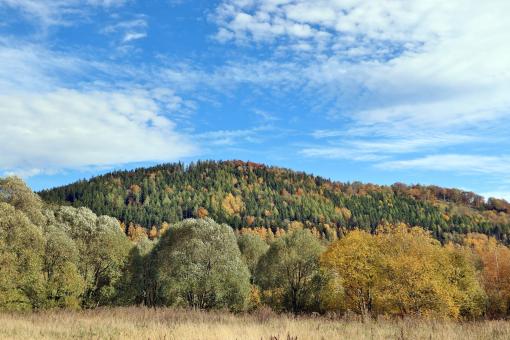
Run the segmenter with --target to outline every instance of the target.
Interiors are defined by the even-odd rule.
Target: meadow
[[[363,321],[357,318],[338,318],[318,316],[296,317],[289,315],[278,315],[266,310],[253,313],[234,314],[220,311],[201,311],[165,308],[125,307],[127,308],[101,308],[90,310],[71,311],[67,310],[53,310],[25,313],[14,312],[0,313],[0,339],[7,339],[194,339],[251,339],[262,340],[333,339],[510,339],[510,322],[503,321],[459,322],[417,319],[367,320]]]

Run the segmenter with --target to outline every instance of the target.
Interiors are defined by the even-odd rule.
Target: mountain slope
[[[228,224],[235,228],[250,227],[287,228],[290,222],[296,221],[327,235],[332,230],[340,233],[345,229],[360,228],[373,231],[379,224],[403,222],[412,225],[418,225],[432,231],[434,236],[443,241],[454,238],[460,233],[477,232],[493,235],[507,243],[510,238],[510,206],[506,201],[491,199],[486,203],[482,197],[470,192],[429,186],[408,186],[401,184],[386,186],[356,183],[341,183],[295,171],[242,161],[226,161],[222,162],[204,161],[185,166],[181,164],[168,164],[128,171],[119,171],[39,193],[44,200],[55,203],[89,207],[97,214],[105,214],[116,217],[127,224],[134,223],[149,228],[153,226],[161,227],[164,222],[174,223],[185,218],[208,216],[219,222]]]

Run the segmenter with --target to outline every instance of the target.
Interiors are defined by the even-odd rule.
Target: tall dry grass
[[[235,315],[225,312],[210,312],[168,309],[153,309],[137,307],[128,308],[109,308],[80,311],[66,311],[60,310],[31,313],[0,313],[0,338],[5,339],[178,339],[276,339],[280,340],[311,339],[487,339],[510,339],[510,322],[502,321],[491,321],[460,323],[453,322],[411,319],[405,320],[383,320],[362,322],[358,320],[333,319],[322,317],[294,317],[286,315],[275,315],[266,311],[252,314]]]

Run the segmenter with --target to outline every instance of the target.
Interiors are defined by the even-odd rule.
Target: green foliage
[[[98,217],[88,209],[67,207],[45,207],[37,195],[33,194],[20,179],[11,177],[0,180],[0,309],[13,310],[24,310],[57,307],[77,308],[81,306],[89,307],[109,303],[115,294],[116,283],[121,274],[131,245],[120,227],[119,221],[113,218],[104,216]]]
[[[266,253],[269,248],[269,246],[262,238],[257,235],[251,234],[243,234],[238,236],[237,240],[240,251],[241,251],[242,257],[247,266],[250,271],[252,277],[251,281],[254,282],[256,268],[260,258]]]
[[[44,257],[44,271],[47,282],[47,292],[48,306],[53,307],[68,307],[75,308],[79,307],[81,297],[84,292],[85,284],[84,280],[80,274],[78,268],[80,259],[78,250],[75,243],[63,230],[53,226],[48,226],[46,232],[46,238],[47,238]]]
[[[115,297],[115,286],[121,276],[131,245],[125,235],[120,228],[120,223],[116,219],[106,216],[97,216],[87,208],[60,207],[55,210],[53,223],[65,231],[76,245],[80,260],[78,266],[79,271],[85,282],[85,290],[83,295],[82,306],[91,307],[109,303]]]
[[[44,247],[44,237],[41,229],[32,223],[23,212],[4,202],[0,202],[0,309],[6,309],[27,310],[40,307],[44,300],[44,282],[42,274]]]
[[[157,279],[161,285],[160,292],[163,303],[167,305],[182,305],[208,309],[213,308],[228,308],[236,310],[244,309],[250,289],[248,268],[241,258],[241,254],[237,245],[235,236],[231,228],[224,224],[218,224],[210,219],[187,219],[169,229],[159,242],[156,250],[157,258]]]
[[[277,309],[281,308],[296,313],[316,309],[319,304],[318,292],[320,291],[321,275],[319,267],[319,258],[324,249],[318,240],[307,230],[297,230],[287,234],[273,242],[268,250],[259,261],[256,272],[256,282],[265,292],[267,302]]]
[[[0,178],[0,201],[8,204],[12,206],[17,210],[24,213],[33,224],[41,226],[45,220],[43,213],[43,203],[39,196],[32,192],[20,178],[16,177],[8,177],[6,178]]]
[[[158,285],[155,272],[156,269],[153,249],[156,243],[145,238],[138,242],[136,246],[131,249],[128,262],[124,269],[122,277],[119,282],[118,287],[118,291],[115,303],[122,305],[146,305],[151,306],[155,305]]]
[[[344,230],[357,228],[372,232],[381,223],[405,223],[409,225],[418,225],[433,232],[434,237],[442,241],[455,240],[461,233],[476,232],[488,234],[506,242],[510,241],[510,222],[508,202],[491,199],[487,205],[481,196],[468,192],[431,186],[406,186],[402,184],[384,186],[356,183],[340,183],[294,171],[253,163],[237,161],[220,162],[197,162],[186,167],[181,164],[168,164],[145,169],[115,172],[40,193],[46,201],[88,207],[98,214],[104,214],[116,217],[128,225],[133,222],[151,230],[152,226],[160,227],[165,222],[172,224],[191,217],[201,217],[205,214],[219,223],[225,223],[236,229],[246,227],[287,228],[291,221],[303,223],[307,228],[315,228],[326,238],[333,240]]]

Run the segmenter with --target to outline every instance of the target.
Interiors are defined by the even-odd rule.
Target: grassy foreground
[[[70,338],[97,339],[260,339],[277,340],[314,339],[490,339],[510,339],[510,321],[490,321],[463,323],[420,320],[369,321],[363,322],[352,320],[335,320],[324,318],[279,316],[266,312],[261,312],[249,315],[234,315],[223,312],[206,312],[169,309],[132,308],[110,308],[81,311],[48,311],[37,313],[0,313],[0,339],[66,339]]]

